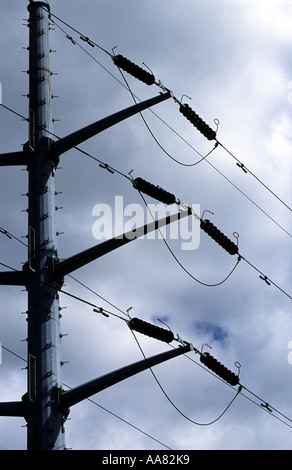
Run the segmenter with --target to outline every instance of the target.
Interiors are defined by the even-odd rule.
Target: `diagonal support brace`
[[[151,357],[137,362],[124,367],[81,385],[63,393],[60,398],[60,405],[62,409],[67,410],[73,405],[115,384],[147,369],[151,367],[191,351],[192,349],[191,345],[188,343],[183,346]]]
[[[55,273],[59,278],[63,278],[66,275],[80,268],[106,254],[132,241],[133,240],[143,236],[165,225],[169,224],[192,214],[191,208],[171,215],[165,218],[150,223],[140,227],[135,230],[127,232],[122,235],[99,244],[88,249],[64,260],[58,263],[55,268]]]
[[[64,153],[90,138],[120,122],[146,109],[171,97],[171,93],[167,92],[137,104],[107,117],[81,129],[59,140],[52,145],[51,150],[51,156],[54,158]]]

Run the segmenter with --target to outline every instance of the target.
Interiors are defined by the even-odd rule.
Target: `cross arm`
[[[0,272],[0,285],[9,285],[22,286],[25,284],[24,279],[23,271],[10,271],[6,272]]]
[[[12,152],[8,153],[0,154],[0,166],[10,166],[21,165],[25,165],[24,154],[24,152],[23,151],[19,151],[17,152]]]
[[[186,345],[171,350],[134,363],[121,368],[72,389],[63,393],[60,398],[60,404],[63,409],[68,409],[73,405],[107,388],[149,368],[176,357],[191,351],[192,347],[188,342]]]
[[[90,138],[118,123],[144,110],[169,98],[172,95],[168,92],[162,94],[162,93],[155,97],[139,103],[132,106],[107,117],[83,128],[63,138],[52,144],[51,153],[53,157],[60,155],[73,148]]]
[[[135,230],[127,232],[120,236],[105,241],[58,263],[55,268],[55,272],[58,277],[61,278],[70,273],[78,269],[100,257],[132,241],[133,240],[143,236],[163,226],[171,223],[187,216],[192,213],[190,208],[171,215],[140,227]]]
[[[16,402],[4,402],[0,403],[0,416],[24,417],[23,405],[22,401],[18,401]]]

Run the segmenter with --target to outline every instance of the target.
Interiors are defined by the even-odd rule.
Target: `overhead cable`
[[[210,140],[215,139],[218,144],[234,158],[237,160],[238,166],[246,172],[248,172],[280,202],[288,209],[292,212],[292,208],[286,203],[258,177],[250,170],[230,151],[220,142],[216,138],[216,132],[211,129],[202,119],[199,115],[186,104],[179,103],[180,105],[180,110],[198,129],[201,132]],[[128,64],[124,67],[124,70],[129,71],[137,70],[138,78],[140,72],[142,77],[144,73],[154,78],[149,79],[152,84],[157,84],[161,87],[166,88],[159,82],[157,83],[153,74],[149,74],[145,71],[141,72],[140,71],[138,66],[119,54],[117,57],[90,39],[86,37],[81,33],[70,25],[56,16],[57,15],[51,15],[64,24],[80,36],[80,38],[88,40],[88,42],[97,47],[111,57],[116,65],[121,68],[122,63]],[[175,98],[177,102],[179,101]]]
[[[161,445],[167,449],[172,450],[172,449],[161,441],[151,435],[125,419],[101,405],[90,397],[89,396],[86,400],[97,406],[104,411],[128,425],[137,431],[141,433],[150,439],[156,442]],[[1,344],[1,347],[8,352],[26,363],[27,363],[27,360],[10,349]],[[69,389],[73,389],[71,387],[65,383],[62,384]]]
[[[267,406],[267,403],[246,387],[242,385],[240,386],[250,393],[263,402],[262,404],[264,409],[266,410],[269,408],[275,411],[281,415],[283,417],[291,422],[292,422],[292,420],[279,411],[275,408],[270,405],[269,406],[269,407],[263,405],[266,404]],[[82,298],[75,295],[72,295],[66,292],[63,293],[68,294],[73,298],[93,307],[97,307],[99,310],[103,310],[99,307],[98,307],[94,304],[83,299]],[[203,425],[208,425],[213,423],[216,421],[225,413],[232,403],[237,396],[237,394],[221,415],[213,421],[209,423],[200,423],[194,422],[194,424]],[[113,313],[106,310],[103,311],[105,311],[109,313],[109,314],[119,318],[123,320],[125,320],[125,319]],[[292,426],[288,424],[281,419],[274,415],[272,415],[276,418],[291,428],[292,428]],[[88,289],[96,295],[101,296],[91,289],[87,288],[89,287],[82,283],[81,283],[84,287]],[[105,301],[109,303],[116,308],[121,312],[124,313],[123,311],[116,306],[105,299],[103,298]],[[15,269],[9,266],[2,263],[0,263],[1,264],[8,268],[12,270],[16,270]],[[256,404],[255,402],[245,395],[239,390],[243,396],[251,401]],[[197,364],[198,363],[188,356],[185,356],[193,362]],[[77,279],[71,276],[71,277],[75,280]],[[4,348],[8,350],[6,351],[12,352],[6,348]],[[190,420],[186,415],[185,417]],[[77,282],[79,282],[80,283],[81,282],[77,280]],[[17,356],[14,352],[13,354]],[[226,380],[223,381],[226,383]],[[126,313],[124,314],[128,316]],[[210,373],[212,373],[211,370]],[[132,332],[133,334],[133,329]]]
[[[152,367],[148,367],[152,375],[160,389],[166,398],[175,410],[184,418],[188,421],[195,425],[200,426],[208,426],[213,424],[219,420],[227,411],[230,407],[241,391],[241,387],[239,387],[235,395],[227,406],[219,416],[213,420],[209,422],[203,423],[198,422],[192,419],[184,413],[182,412],[165,391],[164,387],[162,387],[161,383],[154,372]],[[134,332],[132,330],[132,333],[139,348],[145,360],[147,361],[147,357],[146,357],[142,348]]]
[[[195,152],[201,156],[200,160],[192,163],[185,163],[181,161],[176,158],[165,149],[160,142],[151,129],[142,112],[139,112],[142,120],[150,134],[158,146],[167,156],[178,164],[182,166],[189,167],[195,166],[205,159],[214,151],[217,146],[217,142],[214,147],[214,148],[209,151],[205,156],[200,155],[198,151],[192,147]],[[124,74],[119,67],[119,71],[122,77],[125,84],[121,84],[128,90],[132,97],[135,104],[137,104],[139,100],[135,95],[132,90]],[[160,117],[159,119],[165,124],[166,124]],[[150,111],[154,111],[151,108]],[[158,115],[155,116],[158,117]]]
[[[253,200],[219,170],[212,163],[207,160],[207,158],[215,149],[219,144],[219,142],[216,142],[215,147],[204,156],[202,155],[188,142],[170,126],[156,113],[151,109],[149,110],[185,143],[194,151],[201,156],[200,160],[194,163],[187,164],[180,161],[176,159],[165,150],[154,135],[146,122],[144,117],[142,113],[140,113],[143,120],[144,120],[145,124],[152,136],[163,151],[173,160],[177,163],[181,165],[189,167],[194,166],[204,160],[205,161],[236,189],[253,204],[265,215],[282,230],[288,235],[292,238],[292,235],[280,224],[265,211]],[[97,158],[77,147],[74,147],[75,149],[93,159],[101,163],[101,167],[108,169],[109,172],[113,171],[109,165],[104,164]],[[127,87],[120,81],[107,69],[90,54],[81,46],[80,46],[85,52],[101,66],[111,75],[123,86],[129,91],[129,88]],[[1,106],[17,115],[23,119],[29,122],[29,119],[16,112],[10,108],[0,103]],[[127,177],[126,175],[122,173],[117,170],[114,170],[118,173],[122,174]],[[65,31],[56,24],[57,25],[66,35]],[[57,137],[54,133],[49,133],[54,136]]]

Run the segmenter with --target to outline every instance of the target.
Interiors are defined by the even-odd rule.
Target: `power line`
[[[185,266],[183,265],[170,247],[169,243],[166,240],[160,228],[158,228],[159,231],[164,243],[171,254],[177,263],[187,274],[187,275],[200,284],[205,286],[208,287],[216,287],[223,284],[232,275],[239,263],[241,258],[239,256],[235,265],[230,272],[223,280],[213,284],[203,282],[197,278],[187,270]],[[153,220],[155,220],[153,215],[144,197],[141,192],[140,190],[139,193],[151,216]]]
[[[240,392],[241,392],[241,387],[238,392],[225,409],[216,419],[208,423],[200,423],[196,422],[188,417],[183,413],[179,409],[173,402],[169,397],[158,380],[151,367],[152,374],[159,386],[166,397],[172,405],[181,415],[194,424],[201,426],[205,426],[213,424],[217,421],[224,415]],[[59,291],[83,303],[92,307],[96,307],[98,310],[93,311],[100,311],[100,313],[106,312],[107,313],[125,321],[125,319],[117,315],[112,312],[96,306],[96,305],[91,302],[89,302],[76,295],[67,292],[62,290]],[[105,301],[110,304],[115,308],[126,315],[128,315],[115,305],[107,300],[91,289],[89,287],[72,276],[71,277],[84,287]],[[240,386],[250,393],[263,402],[263,400],[255,394],[246,387],[242,385]],[[138,345],[145,359],[147,359],[138,341],[136,336],[132,330],[131,330]],[[275,408],[270,406],[275,411],[280,414],[287,419],[292,422],[289,418]],[[6,265],[5,266],[11,269],[15,269]],[[197,364],[194,360],[186,356],[187,357]],[[292,427],[286,423],[283,423],[291,427]],[[211,372],[204,368],[204,369],[211,373]],[[262,403],[261,406],[265,406]],[[6,348],[10,353],[9,349]],[[217,376],[212,373],[215,377]],[[269,408],[266,406],[267,410]]]
[[[131,177],[111,166],[94,156],[78,147],[74,147],[75,149],[89,157],[98,162],[100,167],[107,170],[112,173],[115,172],[119,174],[129,180],[132,181]],[[1,104],[4,108],[10,111],[23,119],[29,121],[29,119],[16,112],[10,108],[2,104]],[[175,256],[165,239],[166,246],[167,245],[169,250],[180,265],[179,260]],[[274,285],[290,298],[292,297],[288,294],[276,284],[271,281]],[[181,265],[181,266],[192,278],[198,282],[201,282],[193,276]],[[241,258],[246,261],[253,267],[258,270],[259,274],[263,276],[263,273],[256,268],[249,262],[243,257]],[[62,139],[54,133],[50,132],[56,139]],[[219,285],[227,279],[231,275],[228,275],[226,279],[219,283],[212,286]],[[284,229],[276,222],[278,226],[282,228],[287,234],[292,235]],[[9,233],[5,230],[4,233],[6,235]],[[233,272],[238,263],[233,269],[230,274]],[[266,212],[265,214],[271,218]],[[272,218],[271,220],[275,222]],[[1,232],[3,233],[3,228]],[[201,283],[207,285],[207,284]],[[213,285],[208,285],[211,286]]]
[[[242,387],[249,393],[259,400],[261,402],[259,406],[261,406],[271,413],[273,411],[274,411],[287,420],[292,424],[292,419],[288,417],[284,414],[261,398],[256,394],[246,387],[244,386]],[[292,425],[285,423],[288,426],[292,428]]]
[[[222,147],[226,151],[237,161],[239,167],[243,169],[244,171],[249,173],[266,189],[280,202],[288,209],[292,211],[289,205],[287,204],[258,177],[250,170],[243,164],[240,161],[235,155],[231,152],[220,142],[216,138],[216,143]],[[143,117],[142,117],[144,121],[146,126],[153,137],[162,150],[171,158],[178,163],[183,164],[172,157],[160,144],[151,131],[149,127]],[[90,39],[86,37],[90,45],[96,46],[101,49],[105,53],[113,58],[114,56],[108,51]],[[84,35],[70,25],[59,18],[55,16],[56,19],[60,21],[75,32],[75,33],[79,34],[81,38],[84,38]],[[167,89],[160,83],[154,82],[164,89]],[[196,162],[195,164],[189,164],[191,165],[186,164],[185,166],[192,166],[200,162]],[[200,160],[200,161],[205,160],[208,154]],[[89,55],[95,60],[95,59],[90,53]],[[129,87],[125,87],[129,92]],[[179,102],[178,101],[175,97],[175,101]],[[133,93],[131,92],[132,96],[134,97]],[[103,68],[108,71],[104,66]],[[97,60],[97,63],[101,64]]]
[[[149,367],[149,369],[159,387],[164,395],[175,410],[188,421],[195,425],[200,426],[208,426],[213,424],[219,420],[227,411],[230,407],[241,391],[241,387],[240,386],[236,394],[231,401],[220,415],[215,419],[209,422],[205,423],[200,423],[195,421],[181,411],[174,403],[170,398],[163,387],[162,386],[156,375],[151,367]],[[132,333],[143,356],[146,361],[148,357],[146,357],[142,348],[136,336],[132,330]]]
[[[164,443],[151,435],[138,427],[134,425],[127,420],[125,419],[113,412],[101,405],[94,400],[90,398],[87,398],[87,400],[100,408],[105,411],[109,414],[123,422],[147,437],[156,442],[164,447],[169,450],[173,450],[169,446]],[[69,388],[71,388],[67,386],[69,385],[63,384]]]
[[[165,154],[171,159],[180,165],[187,167],[191,167],[195,166],[208,157],[216,148],[218,144],[216,143],[213,149],[209,151],[206,155],[201,157],[201,159],[193,163],[188,164],[180,161],[173,157],[162,145],[154,134],[146,120],[142,112],[139,113],[147,129],[152,137],[156,143]],[[126,87],[130,93],[132,97],[136,105],[137,103],[137,99],[134,94],[125,76],[120,68],[118,68],[121,75],[126,85]]]
[[[275,408],[270,405],[257,395],[245,386],[241,384],[238,392],[225,409],[216,419],[211,422],[207,423],[199,423],[192,420],[179,410],[169,397],[163,388],[161,384],[153,372],[152,368],[150,368],[153,376],[157,382],[162,391],[166,397],[172,405],[181,415],[194,424],[201,426],[205,426],[213,424],[217,421],[224,415],[240,392],[245,398],[247,398],[255,404],[260,407],[266,411],[270,411],[269,408],[272,409],[286,419],[292,423],[292,420]],[[189,355],[184,355],[193,362],[198,365],[225,384],[231,387],[227,382],[219,377],[211,371],[207,369],[193,359]],[[242,387],[248,392],[262,402],[258,404],[242,393]],[[143,356],[147,360],[145,355],[137,338],[132,329],[130,329],[140,349]],[[285,422],[277,416],[273,415],[272,416],[279,420],[284,424],[291,428],[292,426]],[[200,352],[194,348],[196,353]],[[173,347],[171,344],[168,346]],[[175,339],[179,341],[181,339]]]
[[[54,23],[66,36],[66,38],[70,40],[73,44],[78,46],[81,49],[93,60],[110,75],[122,86],[128,91],[130,92],[135,103],[140,100],[132,91],[129,86],[125,78],[120,69],[119,69],[122,76],[126,84],[126,85],[121,81],[107,68],[99,61],[89,52],[77,41],[67,34],[65,30],[62,28],[55,21]],[[150,128],[150,127],[141,111],[140,115],[144,123],[152,137],[164,153],[170,158],[177,163],[183,166],[190,167],[195,166],[205,159],[214,151],[217,145],[204,156],[200,155],[198,151],[192,148],[197,154],[201,156],[201,157],[200,160],[190,164],[182,162],[175,158],[163,147],[154,134]],[[163,120],[156,115],[163,123],[167,125]],[[149,109],[154,114],[155,116],[155,112]],[[93,41],[92,44],[97,45]],[[108,51],[107,53],[113,57]],[[175,133],[174,129],[171,130]]]
[[[222,284],[226,280],[228,279],[238,265],[240,260],[242,259],[247,262],[250,266],[260,274],[260,278],[265,281],[268,285],[272,284],[285,295],[292,300],[292,296],[288,293],[276,283],[273,281],[258,268],[254,264],[247,260],[244,256],[240,254],[236,264],[230,273],[224,280],[218,283],[213,285],[204,283],[200,281],[191,274],[182,264],[174,254],[174,253],[170,248],[163,236],[164,241],[170,252],[174,258],[186,273],[195,280],[200,283],[210,287]],[[116,171],[129,180],[133,183],[133,178],[130,177],[121,172],[118,171],[112,167],[110,167],[104,163],[103,164],[106,169],[110,168],[112,171]],[[140,191],[141,196],[149,211],[149,209],[143,196]],[[0,232],[3,232],[6,236],[8,232],[4,229],[3,228]],[[96,160],[100,162],[101,161],[93,157]]]
[[[105,407],[101,405],[94,400],[90,398],[87,398],[88,401],[97,406],[109,414],[123,422],[144,435],[154,441],[166,448],[170,450],[172,450],[172,449],[161,441],[144,431],[138,427],[134,425],[127,420],[121,417],[115,413],[111,411]],[[1,343],[1,347],[8,352],[26,363],[27,363],[27,360],[2,344]],[[71,389],[72,388],[68,385],[64,383],[63,385],[69,389]]]
[[[267,412],[268,413],[273,417],[292,429],[292,426],[284,421],[273,413],[272,416],[268,409],[267,406],[263,406],[263,404],[268,405],[269,409],[270,408],[288,421],[292,423],[292,420],[284,414],[274,407],[269,404],[265,402],[265,400],[260,397],[249,389],[243,385],[241,384],[242,388],[252,395],[260,401],[260,403],[258,403],[251,398],[242,391],[241,391],[240,395],[247,399],[257,406],[262,410]],[[215,374],[210,370],[205,368],[202,364],[198,362],[188,355],[186,354],[183,356],[210,374],[218,380],[222,382],[227,386],[231,388],[233,388],[233,387]],[[174,347],[173,345],[169,345],[170,347]]]
[[[253,269],[257,271],[260,275],[259,277],[263,280],[269,285],[272,284],[278,289],[285,295],[290,299],[292,299],[292,295],[288,294],[286,291],[273,281],[260,270],[252,263],[242,256],[242,259],[248,263]]]
[[[164,394],[170,402],[176,409],[181,415],[190,421],[194,424],[201,425],[207,425],[212,424],[218,420],[227,410],[231,405],[231,404],[234,400],[234,398],[231,402],[220,416],[212,422],[203,424],[195,422],[182,413],[170,399],[161,385],[151,368],[151,371],[153,375]],[[96,306],[94,304],[83,299],[77,296],[67,292],[62,289],[59,291],[75,299],[83,302],[92,307]],[[125,319],[113,313],[103,309],[99,308],[98,309],[101,313],[105,312],[120,318],[124,320]],[[140,348],[142,353],[146,360],[147,360],[132,329],[131,330]],[[81,285],[87,288],[92,292],[98,295],[97,293],[90,289],[82,283],[81,282],[77,280]],[[72,276],[71,277],[75,280],[77,279]],[[116,308],[118,308],[112,304],[110,304]],[[6,265],[6,267],[8,267],[9,268],[10,267]],[[2,232],[5,233],[5,230]],[[121,312],[123,311],[119,309]],[[103,300],[105,300],[104,297]]]
[[[102,296],[82,282],[75,277],[70,274],[67,276],[71,278],[75,281],[92,293],[100,298],[104,301],[106,302],[114,308],[118,310],[121,313],[127,316],[127,314],[121,309],[112,303],[107,300]]]
[[[272,409],[276,412],[289,421],[292,422],[292,420],[278,410],[267,403],[261,398],[245,386],[241,384],[241,387],[251,394],[256,398],[261,401],[260,405],[255,402],[247,396],[243,394],[241,390],[240,391],[241,395],[248,399],[252,402],[266,411],[269,411],[268,407]],[[156,377],[155,379],[161,388],[166,397],[182,416],[183,416],[188,420],[193,422],[193,424],[202,425],[202,426],[212,424],[222,417],[228,409],[236,398],[238,394],[235,395],[235,396],[227,407],[219,417],[213,421],[209,423],[199,423],[192,420],[181,412],[172,401],[171,401]],[[84,287],[105,301],[125,315],[128,315],[115,305],[91,289],[89,287],[72,276],[71,277]],[[75,299],[92,307],[101,308],[94,304],[83,299],[82,298],[64,291],[60,291],[66,294]],[[204,367],[189,356],[185,355],[191,361],[198,365],[218,379],[222,381],[227,385],[229,385],[226,382],[209,370]],[[126,320],[110,311],[102,309],[109,314],[119,318],[119,319]],[[289,427],[292,428],[292,426],[285,422],[277,416],[271,415],[276,418]],[[8,269],[16,270],[9,266],[5,265]],[[16,354],[6,348],[4,348],[13,354],[17,356]],[[136,335],[134,336],[138,344],[139,344],[137,340]],[[24,361],[26,360],[20,357]],[[144,354],[142,350],[140,351]],[[169,346],[173,347],[172,345]]]
[[[210,153],[204,156],[201,155],[202,159],[200,159],[205,161],[214,169],[227,181],[246,198],[258,209],[266,216],[283,231],[292,238],[292,234],[289,232],[256,203],[236,185],[219,170],[210,162],[206,158]],[[79,147],[74,146],[75,149],[86,156],[97,162],[101,168],[105,169],[111,173],[117,173],[131,181],[131,179],[128,175],[108,164],[84,150]],[[30,122],[29,118],[26,118],[22,115],[9,107],[4,105],[0,103],[0,106],[20,117],[25,121]],[[47,130],[47,134],[48,133],[59,140],[63,139],[54,133]],[[149,110],[153,112],[150,108]],[[192,147],[197,153],[197,151]],[[186,143],[187,142],[183,139]],[[215,149],[214,148],[211,152]]]
[[[0,228],[0,233],[2,233],[7,236],[7,237],[11,239],[13,238],[19,242],[20,243],[27,247],[27,244],[23,242],[23,241],[16,237],[12,234],[6,230],[1,227]]]
[[[217,143],[230,155],[237,161],[239,167],[246,172],[247,172],[253,176],[257,181],[275,197],[279,201],[289,210],[292,212],[292,211],[291,207],[287,204],[273,191],[259,178],[241,162],[236,156],[221,143],[216,139]]]
[[[285,229],[274,219],[265,211],[257,204],[242,191],[211,163],[207,159],[206,162],[210,165],[230,183],[239,191],[251,202],[263,213],[273,222],[288,235],[292,238],[292,235]],[[115,172],[119,174],[127,179],[131,181],[131,179],[129,176],[104,162],[91,154],[85,151],[79,147],[73,147],[78,151],[83,154],[98,162],[100,167],[107,170],[111,173]],[[29,119],[18,113],[12,109],[2,104],[1,104],[4,108],[10,111],[16,115],[29,122]],[[52,135],[61,141],[60,137],[53,133],[48,131]]]
[[[238,395],[240,393],[251,401],[258,406],[261,407],[267,411],[273,410],[292,423],[291,419],[277,409],[266,402],[260,397],[245,386],[241,384],[239,385],[245,390],[259,400],[262,404],[258,404],[242,393],[241,388],[238,392],[225,409],[216,419],[211,422],[207,423],[199,423],[192,420],[179,410],[169,397],[165,391],[151,368],[150,368],[152,374],[162,391],[166,397],[178,412],[189,421],[196,425],[203,426],[214,424],[217,421],[224,415]],[[185,354],[185,357],[208,372],[216,378],[220,380],[225,384],[231,386],[222,379],[212,372],[204,367],[189,356]],[[137,338],[132,329],[131,330],[136,341],[143,356],[147,361],[147,359]],[[2,345],[3,348],[12,354],[26,362],[28,362],[25,359],[13,352],[13,351]],[[71,296],[74,298],[87,304],[92,306],[94,305],[77,296]],[[272,416],[276,418],[289,427],[292,428],[292,426],[282,420],[273,414]],[[115,307],[114,308],[118,309],[123,313],[123,311],[109,301],[105,299],[104,300],[108,303]],[[85,284],[81,283],[86,289],[88,289],[96,295],[100,297],[100,295],[88,288]],[[108,313],[117,317],[113,312],[108,312]],[[131,425],[131,423],[127,422],[127,424]],[[137,428],[141,432],[145,432]],[[149,437],[153,438],[153,437],[147,434]],[[64,384],[66,386],[70,388],[68,385]],[[124,320],[121,316],[120,319]],[[116,416],[120,419],[122,418]],[[81,282],[77,280],[79,283]],[[169,346],[173,347],[172,345]]]
[[[206,159],[205,161],[216,171],[227,181],[238,191],[258,209],[266,216],[276,225],[284,232],[290,237],[292,238],[292,234],[288,231],[280,224],[269,214],[263,209],[252,199],[243,191],[219,170],[209,161]]]
[[[124,177],[125,178],[131,181],[131,179],[128,175],[106,163],[102,160],[96,157],[77,146],[72,147],[77,150],[81,153],[89,157],[98,163],[99,163],[100,168],[105,169],[111,173],[117,173]],[[8,107],[0,103],[0,106],[4,107],[7,110],[13,113],[29,123],[30,123],[30,119],[26,118],[22,115],[16,112],[11,108]],[[54,133],[48,130],[46,130],[47,133],[59,140],[63,139]]]
[[[83,34],[78,31],[78,30],[74,28],[63,20],[51,12],[50,13],[50,18],[53,17],[55,18],[66,26],[68,27],[80,36],[81,40],[82,39],[89,44],[97,47],[104,52],[109,55],[112,56],[107,50],[98,44],[93,41]]]
[[[220,285],[228,279],[238,265],[241,259],[245,261],[254,269],[260,274],[260,278],[265,281],[268,285],[273,284],[277,288],[289,298],[292,299],[292,296],[289,294],[277,284],[269,278],[260,270],[256,266],[246,259],[243,255],[239,254],[237,262],[235,266],[227,277],[221,282],[213,285],[204,283],[200,281],[191,274],[182,264],[174,254],[159,229],[161,235],[164,241],[170,252],[175,259],[178,263],[188,275],[198,282],[206,286],[212,287]],[[139,190],[142,198],[149,211],[149,206],[148,206],[144,197]],[[222,235],[220,231],[215,227],[218,233],[218,237]],[[214,240],[221,244],[220,240],[216,240],[216,236]],[[210,234],[213,239],[214,237]],[[154,216],[151,214],[152,218]],[[202,220],[200,218],[201,222],[202,224]]]
[[[274,219],[265,211],[257,204],[242,191],[222,173],[213,165],[206,158],[216,149],[219,144],[224,148],[218,141],[217,138],[214,148],[204,156],[198,161],[192,164],[185,164],[177,160],[164,149],[158,140],[154,135],[151,130],[141,111],[140,115],[146,127],[158,145],[163,151],[169,157],[176,162],[184,166],[193,166],[199,163],[204,160],[208,163],[220,174],[230,183],[259,209],[272,221],[289,236],[292,237],[292,235],[285,229]],[[128,90],[132,97],[134,102],[137,103],[136,97],[132,91],[130,86],[122,71],[121,71],[119,67],[119,70]],[[286,205],[283,201],[279,200],[284,204]],[[278,198],[276,194],[272,193]],[[243,168],[242,164],[239,165]],[[270,188],[265,187],[268,189]]]
[[[278,420],[288,427],[292,428],[291,424],[288,423],[274,414],[272,414],[268,409],[272,410],[286,420],[292,423],[292,420],[276,408],[271,405],[267,403],[260,397],[249,389],[243,385],[241,387],[253,396],[260,401],[260,404],[256,402],[248,396],[240,389],[240,395],[247,399],[274,418]],[[123,418],[119,416],[90,398],[87,398],[87,400],[123,422],[128,425],[135,429],[139,432],[143,434],[170,450],[172,449],[161,441],[155,438]],[[219,377],[209,370],[204,367],[187,354],[183,356],[210,374],[217,379],[224,383],[226,386],[230,387],[232,386],[224,381]],[[8,352],[26,363],[27,363],[27,360],[2,344],[2,348]],[[219,417],[210,424],[212,424],[223,416],[231,405],[239,393],[239,391],[232,400]],[[161,386],[156,376],[154,377],[165,396],[168,400],[170,398],[168,396]],[[193,421],[186,416],[178,409],[176,410],[189,421]],[[144,352],[143,352],[139,343],[135,335],[134,335],[140,350],[144,357]],[[196,424],[200,426],[204,426],[205,424],[193,422],[193,424]],[[71,387],[64,383],[64,386],[70,389]],[[152,368],[151,370],[152,375],[154,375]],[[173,348],[175,346],[169,345]],[[175,409],[177,407],[174,405]],[[171,405],[172,403],[170,399]]]
[[[89,42],[87,43],[90,44],[90,40],[89,39],[85,37],[85,38],[82,39],[87,41],[85,42]],[[104,166],[105,169],[109,169],[109,167]],[[8,233],[3,232],[5,236],[6,235],[9,233],[7,232]],[[268,279],[266,277],[265,281],[267,282]],[[70,295],[72,294],[68,294],[67,292],[65,292],[66,294]],[[79,297],[78,300],[81,300]],[[123,174],[123,176],[127,176],[125,175]],[[76,296],[73,297],[77,298]],[[104,162],[103,165],[105,165]],[[90,303],[87,304],[90,305]],[[91,305],[93,305],[92,303]]]

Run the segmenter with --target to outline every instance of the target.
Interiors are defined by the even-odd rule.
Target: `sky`
[[[117,198],[123,201],[123,227],[131,226],[131,209],[141,207],[146,218],[147,210],[142,199],[125,175],[139,176],[175,194],[182,203],[195,206],[238,246],[241,259],[236,268],[237,256],[231,256],[202,231],[196,232],[198,244],[192,249],[183,249],[181,231],[176,241],[166,232],[167,246],[162,238],[135,240],[65,277],[64,290],[124,318],[128,308],[131,316],[165,327],[158,319],[163,320],[175,335],[210,353],[231,370],[240,372],[241,391],[226,411],[239,389],[223,382],[200,366],[199,356],[193,352],[152,368],[155,376],[148,370],[118,384],[71,408],[66,427],[66,446],[71,449],[90,450],[286,450],[291,448],[292,430],[292,408],[291,403],[292,369],[291,263],[289,254],[292,234],[291,214],[292,88],[291,56],[292,38],[292,1],[180,0],[119,0],[50,0],[51,12],[69,26],[54,18],[50,36],[53,104],[54,134],[61,137],[133,104],[124,76],[133,94],[142,100],[156,96],[162,89],[156,85],[148,86],[128,74],[122,75],[107,52],[123,55],[143,68],[148,68],[179,102],[188,103],[217,133],[218,147],[208,140],[180,113],[178,101],[169,99],[144,112],[114,126],[80,145],[81,149],[117,170],[113,174],[100,167],[97,161],[75,150],[63,154],[56,174],[57,206],[62,208],[56,212],[59,258],[65,258],[103,241],[95,238],[94,226],[100,206],[109,208],[113,217],[119,209],[116,205]],[[168,350],[170,345],[137,333],[135,338],[124,321],[114,315],[103,317],[85,303],[61,294],[62,317],[61,322],[64,390],[144,358]],[[1,0],[0,38],[2,103],[24,117],[28,112],[28,53],[27,0]],[[19,400],[26,391],[26,292],[18,287],[0,286],[0,342],[2,346],[2,363],[0,367],[0,401]],[[27,231],[27,173],[25,167],[0,167],[1,207],[0,227],[25,243]],[[0,106],[1,153],[19,151],[28,139],[27,121]],[[0,417],[0,449],[26,449],[26,429],[24,419]],[[27,258],[26,246],[0,232],[0,262],[19,270]],[[82,41],[74,29],[97,44],[94,48]],[[149,204],[156,201],[145,196]]]

